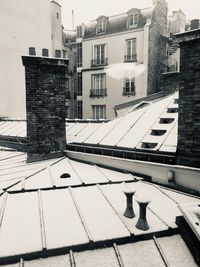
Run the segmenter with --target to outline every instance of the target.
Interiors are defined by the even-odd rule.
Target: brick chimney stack
[[[179,108],[178,131],[178,136],[177,159],[177,164],[200,168],[200,29],[186,32],[175,35],[178,39],[180,47],[180,78],[179,101]]]
[[[66,75],[68,71],[68,60],[57,58],[48,58],[48,53],[46,49],[42,49],[46,56],[41,57],[32,55],[30,56],[22,56],[22,62],[25,67],[26,89],[26,102],[27,124],[27,161],[33,161],[58,156],[62,153],[66,146],[65,114],[65,100],[66,96],[65,83]]]

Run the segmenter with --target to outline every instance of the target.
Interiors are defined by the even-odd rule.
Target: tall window
[[[93,115],[93,119],[106,119],[106,106],[104,105],[93,105],[92,107]]]
[[[82,43],[77,43],[77,67],[82,67]]]
[[[136,44],[136,38],[131,39],[127,40],[126,41],[126,48],[125,61],[137,61],[137,57]]]
[[[105,89],[106,87],[106,74],[104,73],[100,73],[102,74],[93,74],[92,77],[92,89]]]
[[[95,74],[91,75],[91,88],[90,95],[91,97],[100,96],[107,96],[106,81],[106,74],[104,73],[100,73],[102,74]]]
[[[101,19],[98,23],[98,32],[105,32],[106,23],[105,19]]]
[[[133,78],[125,78],[124,81],[123,95],[135,95],[135,79]]]
[[[101,44],[99,45],[95,45],[93,49],[93,65],[103,65],[107,64],[106,57],[106,46],[105,44]]]
[[[78,87],[77,90],[77,94],[78,96],[82,96],[82,72],[78,72],[77,75],[77,83]]]
[[[137,27],[138,23],[139,15],[138,13],[131,13],[133,14],[129,14],[128,19],[128,26],[129,28],[136,27]]]

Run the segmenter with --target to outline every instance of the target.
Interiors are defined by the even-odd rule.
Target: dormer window
[[[97,33],[104,33],[106,31],[106,27],[108,19],[108,18],[104,16],[101,16],[97,18]]]
[[[129,28],[133,28],[138,26],[139,17],[140,13],[140,10],[138,9],[130,9],[132,10],[128,11],[128,16],[127,27]]]

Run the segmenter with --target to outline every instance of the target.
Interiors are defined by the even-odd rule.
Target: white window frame
[[[91,89],[96,90],[105,89],[106,87],[106,74],[104,73],[99,73],[97,74],[92,74],[91,77],[92,78],[91,81]]]
[[[92,105],[93,120],[94,119],[106,119],[106,105]]]
[[[131,78],[125,77],[124,80],[124,90],[123,94],[131,94],[135,95],[135,78]]]
[[[136,59],[134,58],[137,54],[137,39],[135,38],[130,39],[126,40],[126,46],[125,51],[126,51],[125,53],[127,60],[132,60]]]
[[[106,44],[96,44],[98,45],[94,45],[93,48],[93,60],[96,60],[96,63],[100,65],[105,63],[106,57],[107,59],[107,48]],[[98,50],[99,48],[99,52]]]
[[[133,14],[129,14],[128,17],[128,26],[129,28],[136,27],[137,27],[139,19],[139,14],[137,13],[131,13]]]

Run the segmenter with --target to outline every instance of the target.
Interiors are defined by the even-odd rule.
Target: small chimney
[[[180,75],[179,104],[178,132],[177,160],[177,164],[200,168],[200,29],[198,30],[185,32],[177,35],[180,47]]]
[[[200,23],[199,19],[195,19],[191,20],[191,30],[199,29]]]
[[[68,70],[68,61],[69,60],[35,56],[36,57],[28,56],[22,56],[23,65],[25,66],[26,90],[26,102],[27,124],[27,161],[33,161],[58,156],[65,150],[66,144],[65,117],[65,77]],[[47,55],[47,49],[43,49],[43,55]],[[29,51],[33,49],[29,47]]]
[[[29,47],[29,55],[31,56],[35,56],[36,54],[36,52],[35,47]]]

